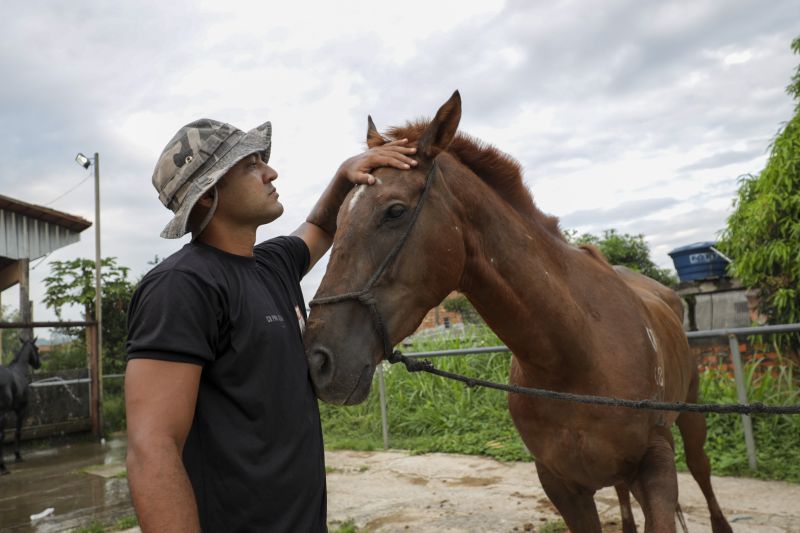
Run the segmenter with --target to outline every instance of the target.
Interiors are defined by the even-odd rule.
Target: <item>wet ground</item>
[[[23,450],[24,463],[14,463],[9,445],[4,446],[6,462],[11,474],[0,476],[0,532],[59,532],[87,526],[93,522],[109,526],[124,517],[134,515],[124,474],[124,459],[127,442],[123,439],[110,439],[103,444],[89,441],[65,444],[61,443],[49,448]],[[46,517],[31,520],[31,515],[39,514],[53,507],[53,512]]]

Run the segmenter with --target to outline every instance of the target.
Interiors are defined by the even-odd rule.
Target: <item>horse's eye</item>
[[[392,204],[387,210],[385,215],[387,219],[391,220],[392,219],[396,219],[402,216],[406,211],[406,207],[401,204]]]

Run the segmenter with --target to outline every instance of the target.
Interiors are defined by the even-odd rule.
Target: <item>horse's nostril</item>
[[[332,356],[328,350],[322,347],[315,347],[309,357],[309,362],[311,374],[314,381],[317,385],[330,379],[333,371]]]

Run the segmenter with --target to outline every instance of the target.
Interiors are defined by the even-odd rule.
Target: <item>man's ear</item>
[[[385,144],[387,141],[384,137],[380,135],[371,117],[368,114],[368,129],[366,139],[367,144],[368,148],[371,148]]]
[[[201,196],[196,203],[195,206],[199,206],[203,208],[208,209],[212,207],[214,196],[214,187]]]

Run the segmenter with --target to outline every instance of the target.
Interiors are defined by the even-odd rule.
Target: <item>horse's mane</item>
[[[458,132],[446,151],[452,155],[471,170],[485,183],[490,187],[510,206],[523,216],[541,224],[550,232],[563,240],[563,235],[559,227],[559,222],[557,218],[544,213],[536,207],[530,192],[523,182],[521,165],[516,159],[493,146],[467,134]],[[400,126],[392,127],[386,133],[391,140],[407,138],[412,143],[419,139],[429,124],[429,120],[419,119]]]

